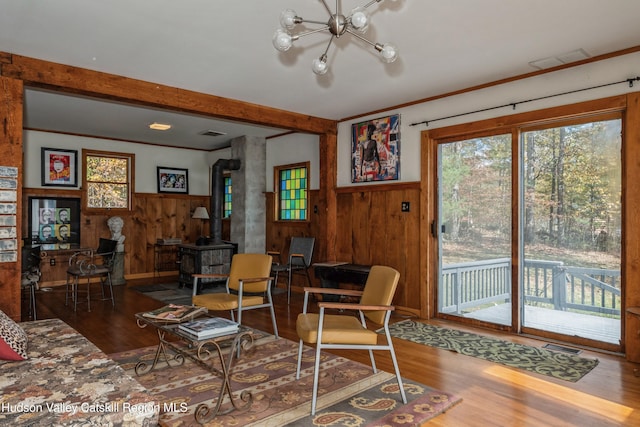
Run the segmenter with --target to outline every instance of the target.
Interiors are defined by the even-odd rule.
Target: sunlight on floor
[[[628,417],[634,412],[634,408],[622,405],[566,387],[532,377],[524,373],[519,372],[499,366],[493,366],[484,370],[483,372],[496,377],[549,396],[558,400],[569,403],[582,409],[610,419],[616,422],[624,424]]]

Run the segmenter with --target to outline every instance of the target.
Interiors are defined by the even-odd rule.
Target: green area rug
[[[192,288],[188,287],[181,287],[179,283],[175,282],[171,283],[165,283],[134,286],[130,288],[145,295],[156,300],[170,304],[191,305]],[[206,284],[201,291],[201,293],[211,293],[226,292],[224,283],[219,284]]]
[[[406,320],[390,325],[391,336],[413,342],[451,351],[505,365],[572,382],[576,382],[598,365],[599,361],[561,352],[550,351],[542,348],[533,347],[475,334],[452,329],[443,328],[410,320]]]

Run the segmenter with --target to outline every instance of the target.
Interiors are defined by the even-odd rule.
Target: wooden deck
[[[536,307],[525,306],[524,319],[524,326],[532,328],[567,335],[580,337],[620,345],[621,329],[620,320],[611,318]],[[472,312],[464,315],[466,317],[498,324],[510,324],[511,310],[511,304],[506,303]]]

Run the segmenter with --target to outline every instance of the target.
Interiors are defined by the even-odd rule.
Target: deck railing
[[[620,307],[621,292],[620,271],[616,270],[565,266],[562,261],[526,260],[524,265],[523,284],[525,304],[550,308],[563,311],[577,311],[619,317],[621,312]],[[508,302],[511,298],[511,263],[509,257],[489,260],[443,265],[439,293],[440,312],[460,314],[471,309],[483,308],[488,305]]]

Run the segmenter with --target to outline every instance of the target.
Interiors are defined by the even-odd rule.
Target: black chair
[[[81,250],[73,254],[69,260],[69,266],[67,270],[67,277],[65,303],[66,306],[70,297],[74,303],[74,311],[77,311],[79,281],[86,278],[87,288],[87,299],[88,311],[91,311],[90,301],[91,301],[90,291],[92,279],[98,278],[101,286],[102,296],[102,300],[110,300],[115,308],[115,301],[111,279],[111,275],[118,242],[114,240],[100,238],[99,245],[96,250]],[[109,297],[105,296],[105,287],[109,287]]]
[[[27,293],[29,303],[28,316],[34,320],[37,320],[36,301],[35,291],[39,289],[39,283],[41,276],[40,264],[41,262],[41,250],[40,246],[23,246],[22,250],[21,277],[21,291]]]
[[[308,287],[312,287],[308,269],[311,265],[315,241],[315,237],[292,237],[289,249],[288,258],[288,262],[283,264],[280,252],[274,251],[266,252],[278,260],[272,266],[271,272],[275,278],[273,283],[277,286],[279,273],[284,272],[288,272],[287,293],[287,301],[290,302],[292,274],[297,273],[306,275]]]

